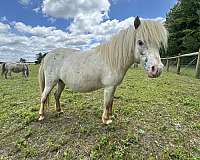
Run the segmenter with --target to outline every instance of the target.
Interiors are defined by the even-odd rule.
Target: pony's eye
[[[138,42],[139,46],[143,46],[144,44],[144,42],[140,40]]]

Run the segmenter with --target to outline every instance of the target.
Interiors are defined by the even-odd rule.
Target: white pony
[[[22,75],[26,78],[28,78],[29,74],[29,69],[28,64],[22,63],[3,63],[2,66],[2,72],[1,74],[2,76],[5,75],[5,79],[7,79],[7,73],[11,78],[11,72],[15,73],[19,73],[22,72]]]
[[[114,94],[117,87],[122,81],[128,69],[135,62],[144,64],[144,67],[149,77],[153,78],[157,77],[162,73],[163,65],[160,58],[159,51],[161,47],[167,48],[167,41],[168,33],[164,26],[160,22],[147,20],[141,22],[138,16],[135,18],[134,25],[112,37],[110,41],[88,51],[83,52],[73,49],[57,49],[47,54],[42,63],[39,70],[39,80],[42,93],[41,98],[41,106],[39,112],[39,120],[44,120],[44,105],[47,103],[49,94],[55,85],[57,84],[57,90],[55,93],[56,107],[56,111],[62,112],[59,100],[65,85],[70,89],[77,92],[88,92],[103,88],[104,88],[104,109],[102,117],[103,123],[108,124],[112,122],[112,107]]]

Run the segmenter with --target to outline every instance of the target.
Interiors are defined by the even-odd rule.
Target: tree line
[[[166,18],[165,26],[166,26],[169,32],[169,36],[168,51],[163,54],[163,57],[167,57],[178,55],[179,53],[182,54],[190,53],[199,51],[200,45],[200,0],[177,0],[177,4],[172,8],[171,9],[167,15]],[[186,57],[188,58],[184,58],[183,63],[188,63],[191,59],[193,57]]]

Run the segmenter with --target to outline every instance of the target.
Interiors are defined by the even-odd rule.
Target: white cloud
[[[41,7],[36,7],[38,8],[34,8],[33,10],[35,13],[39,13],[41,9],[39,8]]]
[[[57,31],[55,27],[49,27],[39,26],[33,27],[29,25],[25,25],[24,23],[20,22],[16,22],[14,26],[14,28],[20,32],[24,33],[28,33],[33,35],[42,37],[46,37],[50,35],[55,34],[55,32],[62,32],[64,31],[58,30]]]
[[[26,5],[30,4],[31,0],[18,0],[20,4],[25,5]]]
[[[57,18],[61,18],[68,19],[72,17],[73,21],[68,28],[71,33],[76,34],[81,34],[88,33],[92,32],[94,26],[96,26],[102,23],[108,16],[108,12],[110,7],[110,3],[109,0],[59,0],[61,1],[53,0],[44,0],[43,3],[42,10],[45,15]]]
[[[0,21],[4,22],[8,21],[7,20],[6,16],[4,16],[0,18]]]
[[[162,17],[159,17],[155,18],[151,18],[150,20],[160,21],[162,23],[166,21],[166,19]]]
[[[58,0],[44,0],[42,9],[43,13],[44,13],[49,16],[63,18],[67,19],[69,18],[73,18],[80,14],[91,14],[94,12],[108,12],[110,5],[109,1],[107,0]]]
[[[10,27],[8,24],[5,24],[0,22],[0,33],[5,33],[9,31]]]
[[[98,12],[93,12],[95,13],[86,15],[81,13],[74,18],[73,23],[71,23],[71,24],[68,28],[70,31],[71,32],[75,34],[78,34],[86,32],[91,32],[93,31],[93,27],[94,27],[100,24],[103,20],[103,16],[102,14]]]

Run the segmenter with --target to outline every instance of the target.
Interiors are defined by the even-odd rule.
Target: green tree
[[[20,58],[19,62],[24,63],[26,63],[26,59],[22,58]]]
[[[44,54],[40,52],[41,53],[36,54],[36,58],[37,56],[35,63],[36,64],[40,64],[42,60],[46,55],[48,53],[44,53]]]
[[[177,3],[170,11],[167,15],[165,24],[168,29],[169,33],[169,44],[168,51],[166,56],[171,56],[176,55],[179,53],[183,54],[187,53],[196,52],[199,50],[200,44],[200,0],[179,0]],[[184,61],[189,61],[190,59],[188,58]]]

